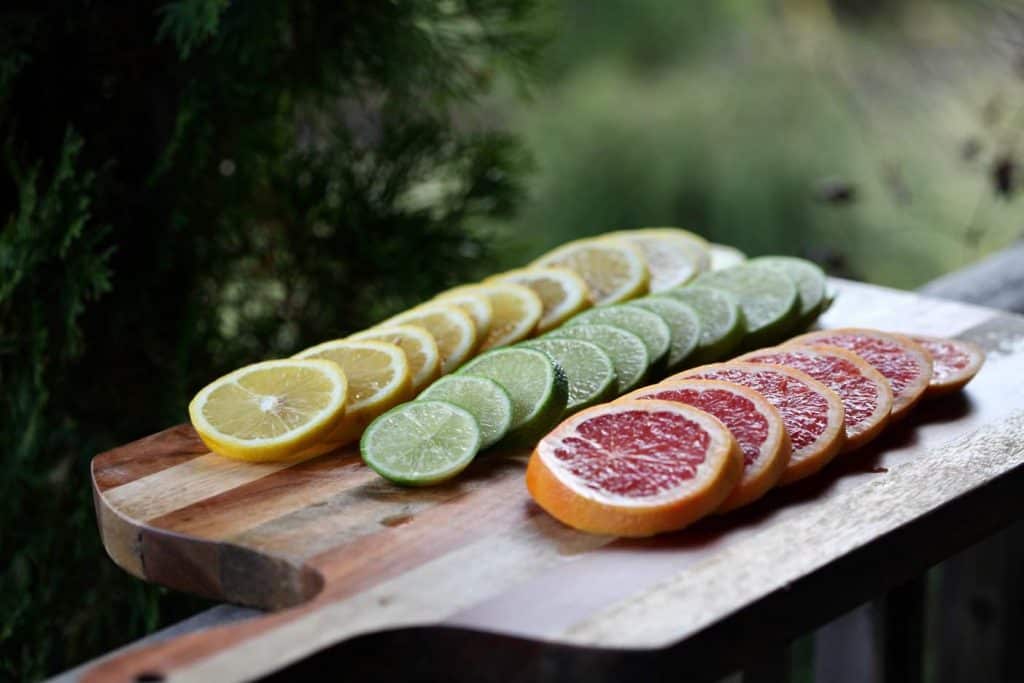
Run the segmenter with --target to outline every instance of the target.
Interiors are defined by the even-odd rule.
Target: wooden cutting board
[[[95,457],[92,470],[98,524],[110,558],[130,573],[174,589],[276,611],[265,617],[157,644],[106,661],[88,672],[85,680],[246,680],[272,672],[323,648],[365,634],[415,626],[431,632],[497,633],[544,645],[615,651],[655,650],[700,642],[709,629],[744,628],[780,608],[798,625],[838,591],[859,600],[951,552],[1020,513],[1024,445],[1024,317],[835,279],[838,301],[821,321],[823,327],[853,326],[971,338],[989,353],[987,364],[963,395],[927,403],[871,446],[846,456],[810,481],[774,492],[752,508],[703,522],[680,533],[638,542],[578,533],[559,524],[531,502],[524,485],[525,452],[488,454],[448,486],[417,490],[398,488],[375,476],[351,449],[294,465],[238,463],[208,453],[189,426],[178,426]],[[853,560],[870,568],[850,574]]]

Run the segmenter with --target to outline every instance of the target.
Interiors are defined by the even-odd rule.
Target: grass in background
[[[822,0],[775,3],[677,3],[647,0],[631,3],[590,3],[568,0],[552,14],[554,42],[549,49],[541,86],[526,105],[501,99],[492,106],[526,140],[538,163],[529,201],[506,233],[518,236],[505,253],[511,266],[567,239],[623,227],[663,224],[684,226],[753,254],[780,252],[811,256],[838,274],[910,288],[1005,245],[1020,233],[1020,203],[1015,190],[1024,98],[1015,40],[1024,34],[1024,19],[1009,5],[993,3],[921,2],[855,3],[860,11],[841,13]]]

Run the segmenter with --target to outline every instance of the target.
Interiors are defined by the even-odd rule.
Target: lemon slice
[[[381,341],[397,345],[404,352],[409,365],[411,388],[415,394],[440,376],[440,355],[437,343],[432,335],[423,328],[413,325],[397,325],[392,327],[368,330],[351,335],[347,339],[351,341],[368,340]]]
[[[543,305],[540,298],[528,287],[512,283],[469,284],[441,294],[439,301],[449,302],[449,297],[458,297],[469,293],[484,296],[489,300],[493,313],[490,328],[478,346],[481,352],[489,349],[514,343],[532,335],[543,313]]]
[[[469,315],[456,305],[439,302],[431,302],[397,315],[377,325],[374,329],[390,328],[399,325],[415,325],[423,328],[433,336],[439,351],[441,366],[441,374],[447,374],[453,371],[470,357],[477,345],[478,337],[475,325]]]
[[[218,379],[200,390],[189,405],[190,419],[199,436],[213,452],[236,459],[252,461],[293,460],[303,456],[305,451],[319,442],[334,429],[344,413],[348,386],[345,375],[336,364],[321,360],[301,360],[287,359],[263,362],[244,367]]]
[[[493,316],[493,307],[487,296],[467,290],[465,285],[443,292],[435,297],[435,301],[443,299],[446,304],[457,306],[471,318],[474,324],[478,343],[485,338],[490,328]],[[428,306],[434,302],[428,302]]]
[[[335,446],[349,443],[359,437],[367,425],[375,418],[389,409],[411,397],[411,389],[409,365],[404,353],[397,345],[379,341],[333,340],[307,349],[294,356],[299,359],[320,358],[338,364],[348,381],[348,396],[345,407],[345,413],[334,429],[325,437],[325,441]]]
[[[528,287],[540,298],[543,308],[542,315],[537,326],[538,333],[553,329],[580,311],[589,306],[589,290],[585,281],[573,271],[562,267],[555,267],[513,270],[490,277],[484,282],[508,282]]]
[[[676,228],[646,228],[612,233],[605,236],[625,240],[642,251],[649,270],[649,288],[651,292],[661,292],[687,283],[701,273],[710,269],[710,256],[708,244],[704,239],[688,231]]]
[[[588,286],[590,303],[597,305],[619,302],[641,295],[647,291],[648,281],[648,271],[643,254],[639,249],[624,240],[605,237],[598,239],[585,239],[568,243],[542,256],[532,263],[530,267],[544,267],[559,266],[568,268],[580,276]]]

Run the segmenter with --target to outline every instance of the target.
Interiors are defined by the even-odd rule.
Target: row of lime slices
[[[732,271],[744,258],[737,250],[708,243],[686,231],[666,227],[617,233],[563,245],[523,269],[494,276],[482,283],[455,288],[358,334],[312,347],[290,359],[250,365],[200,390],[190,406],[191,422],[213,451],[245,460],[294,460],[317,455],[358,439],[370,423],[390,408],[416,396],[466,409],[483,430],[474,452],[498,442],[525,443],[544,430],[535,426],[547,414],[526,408],[557,394],[557,383],[542,372],[520,378],[518,366],[537,365],[537,356],[518,352],[496,365],[511,365],[517,377],[447,378],[435,387],[431,384],[482,353],[481,360],[460,371],[460,375],[481,375],[495,362],[487,352],[548,331],[549,336],[529,342],[534,353],[553,360],[568,382],[566,405],[552,419],[631,388],[647,377],[691,361],[718,358],[733,350],[745,333],[744,315],[755,321],[767,317],[761,287],[737,285],[735,274],[703,286],[679,288],[690,280],[717,277],[708,267]],[[805,279],[824,289],[821,271],[794,259],[784,270],[811,269]],[[500,418],[506,402],[516,409],[506,428]],[[543,390],[523,392],[521,385],[539,382]],[[395,438],[415,431],[399,427]],[[633,298],[627,308],[617,303]],[[653,295],[634,299],[649,290]]]
[[[788,257],[763,257],[700,275],[691,283],[629,301],[586,309],[543,336],[505,348],[489,351],[428,388],[418,400],[396,407],[376,420],[365,433],[360,445],[364,460],[386,479],[405,485],[430,485],[457,475],[485,448],[531,446],[559,420],[588,406],[608,400],[684,368],[724,358],[741,351],[777,342],[806,327],[829,305],[823,271],[807,261]]]

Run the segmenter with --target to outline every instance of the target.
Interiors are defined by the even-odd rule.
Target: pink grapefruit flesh
[[[720,420],[734,436],[743,454],[744,464],[743,474],[739,483],[717,511],[725,512],[755,501],[776,485],[785,471],[792,449],[780,414],[762,395],[744,386],[721,381],[692,379],[680,380],[637,390],[618,400],[664,400],[682,403],[701,409]]]
[[[561,522],[582,531],[620,536],[646,536],[680,529],[715,510],[735,488],[742,474],[742,454],[733,436],[721,422],[705,412],[675,402],[650,400],[621,402],[593,407],[571,416],[539,442],[527,465],[527,487],[537,504]]]
[[[959,390],[975,376],[983,364],[985,355],[982,349],[973,343],[959,340],[917,335],[910,335],[911,339],[925,348],[932,357],[933,365],[933,375],[926,391],[926,397],[940,396]]]
[[[715,379],[742,385],[761,393],[780,413],[793,449],[785,471],[780,480],[780,484],[792,483],[818,472],[840,452],[845,442],[844,409],[840,397],[825,385],[799,370],[782,366],[774,366],[734,361],[704,366],[685,371],[666,380],[662,385],[678,379]]]
[[[893,396],[892,419],[901,419],[923,395],[929,384],[932,376],[932,362],[928,353],[923,347],[904,336],[875,330],[858,328],[837,329],[816,331],[796,337],[789,343],[800,345],[824,345],[841,347],[858,355],[889,380]]]
[[[786,366],[802,371],[826,385],[838,394],[844,405],[846,441],[844,451],[852,450],[868,442],[880,433],[889,420],[893,402],[892,394],[888,380],[860,357],[842,348],[825,346],[792,346],[763,349],[741,356],[738,360],[755,363]]]

